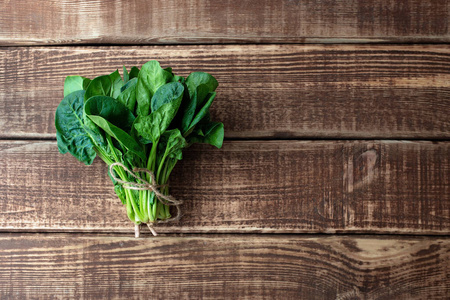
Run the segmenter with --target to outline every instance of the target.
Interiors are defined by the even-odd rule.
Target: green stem
[[[150,223],[156,221],[158,218],[163,220],[171,217],[170,212],[170,206],[163,204],[154,196],[153,192],[149,190],[139,194],[141,212],[143,212],[145,222],[150,219]],[[163,185],[167,183],[171,172],[176,164],[177,160],[168,158],[167,154],[165,153],[158,166],[156,165],[157,159],[157,151],[158,141],[152,144],[147,163],[147,168],[154,173],[157,166],[157,171],[155,175],[155,181],[150,183]],[[161,192],[166,195],[170,192],[168,187],[162,187]],[[130,201],[133,206],[133,208],[136,212],[134,202]],[[137,211],[137,218],[141,218]],[[149,175],[146,180],[150,180]]]
[[[153,143],[152,142],[152,147],[150,153],[147,165],[147,169],[148,169],[153,172],[155,171],[156,157],[157,152],[157,148],[159,140],[158,140]]]
[[[99,147],[95,147],[95,148],[97,154],[108,166],[114,162],[108,157],[108,156],[103,149]]]
[[[169,168],[169,164],[174,165],[175,165],[176,162],[172,164],[170,160],[168,164],[167,163],[164,169],[164,174],[163,181],[164,179],[164,184],[168,184],[169,178],[169,177],[171,170],[169,172],[170,166]],[[166,218],[170,218],[171,216],[170,211],[170,207],[167,205],[165,205],[165,208]],[[166,195],[170,194],[169,193],[169,186],[165,186],[162,192]],[[172,168],[173,170],[173,167]]]
[[[131,200],[128,193],[127,193],[125,189],[126,207],[127,211],[127,215],[132,222],[136,223],[136,220],[135,213],[131,204]],[[110,159],[107,153],[101,148],[96,148],[97,153],[99,156],[108,166],[114,163],[114,161]],[[126,175],[127,174],[124,174],[123,170],[118,168],[114,168],[114,169],[121,179],[125,181],[127,180]],[[115,153],[114,150],[113,153]]]
[[[146,221],[147,223],[149,216],[148,217],[147,207],[147,191],[143,190],[141,191],[139,191],[140,209],[144,216],[145,223]]]
[[[149,190],[149,191],[145,192],[147,193],[147,207],[146,207],[150,221],[153,222],[157,219],[156,208],[157,199],[153,197],[153,202],[154,203],[150,204],[150,199],[152,199],[152,194],[153,192]],[[150,152],[149,157],[147,164],[147,169],[154,173],[156,164],[157,148],[159,140],[154,141],[152,145]],[[150,181],[150,176],[146,176],[147,180]],[[151,182],[151,184],[157,184],[157,182]]]
[[[165,154],[162,159],[157,171],[156,177],[156,181],[159,182],[160,182],[160,173],[162,169],[163,166],[167,166],[164,163],[167,157],[166,154]],[[164,184],[163,182],[162,184]]]
[[[126,197],[127,203],[127,212],[131,220],[130,214],[131,216],[132,214],[131,213],[129,204],[131,204],[131,207],[134,213],[135,219],[135,223],[145,222],[146,221],[145,214],[142,213],[137,205],[131,190],[127,189],[124,189]],[[107,135],[108,147],[109,145],[110,151],[111,151],[116,162],[122,162],[117,155],[111,139],[111,136]],[[122,180],[125,181],[129,181],[129,180],[125,172],[122,168],[114,167],[114,169]]]
[[[158,215],[157,216],[158,208],[159,201],[155,196],[154,201],[152,208],[152,213],[154,217],[155,221],[157,219]]]
[[[153,207],[154,201],[151,205],[150,200],[152,196],[152,192],[150,190],[145,192],[147,192],[147,200],[148,198],[147,207],[148,215],[151,222],[154,222],[156,219],[153,213]],[[155,202],[155,199],[154,200]]]
[[[161,185],[165,185],[167,184],[169,180],[169,176],[175,165],[177,161],[178,160],[167,160],[161,173],[161,180],[159,180],[159,181]],[[160,213],[163,219],[166,219],[171,217],[170,210],[170,206],[168,205],[161,204],[162,211],[161,209]],[[168,186],[164,186],[161,190],[161,191],[164,195],[168,195],[169,193],[169,188]]]
[[[137,206],[131,191],[132,190],[126,189],[125,188],[125,192],[127,196],[127,200],[129,196],[129,198],[133,209],[135,213],[138,220],[135,221],[145,222],[146,221],[145,218]]]

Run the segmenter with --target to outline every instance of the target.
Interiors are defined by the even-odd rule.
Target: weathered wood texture
[[[170,43],[223,43],[236,42],[293,43],[316,42],[320,43],[333,42],[450,42],[449,25],[450,6],[448,0],[435,0],[431,1],[415,0],[396,1],[392,0],[326,0],[322,1],[278,0],[248,1],[235,0],[223,1],[188,0],[184,1],[157,1],[139,0],[123,1],[117,0],[101,1],[79,0],[4,0],[0,6],[0,44],[7,45],[64,44],[89,43],[139,44]]]
[[[340,138],[423,138],[450,139],[450,48],[442,45],[409,46],[317,45],[312,46],[290,45],[245,45],[241,46],[186,46],[125,48],[119,47],[0,48],[0,137],[54,137],[54,112],[62,97],[64,76],[77,74],[92,77],[107,74],[123,65],[140,65],[151,59],[159,59],[163,66],[172,66],[176,72],[185,76],[196,70],[211,72],[220,82],[217,98],[211,110],[214,119],[224,121],[227,138],[285,138],[289,137]]]
[[[137,239],[125,237],[66,235],[22,235],[13,234],[0,236],[0,298],[5,299],[41,299],[56,298],[141,299],[145,298],[160,299],[235,299],[239,298],[266,299],[445,299],[450,296],[450,270],[448,262],[450,258],[450,239],[437,238],[338,237],[250,236],[223,235],[219,236],[164,237],[153,239]]]
[[[275,232],[279,233],[344,232],[419,234],[450,234],[450,143],[379,141],[266,141],[242,142],[225,142],[222,151],[205,145],[190,148],[175,170],[171,180],[172,193],[176,198],[186,200],[182,208],[184,215],[180,223],[157,227],[160,232]],[[125,209],[115,195],[106,171],[106,165],[98,161],[88,168],[70,156],[58,154],[55,142],[2,141],[0,145],[0,170],[2,177],[0,184],[0,231],[131,232],[135,229],[126,216]]]

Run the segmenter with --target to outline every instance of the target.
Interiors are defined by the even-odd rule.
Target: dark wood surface
[[[7,0],[0,2],[0,200],[0,299],[165,299],[450,299],[450,66],[449,1],[342,0],[184,1],[111,0],[101,1],[75,0]],[[199,145],[188,150],[171,177],[172,195],[185,201],[181,222],[156,228],[161,235],[153,238],[145,228],[141,239],[133,238],[133,224],[128,221],[124,209],[115,195],[104,164],[98,161],[88,168],[70,156],[57,153],[53,114],[62,96],[64,78],[69,75],[99,76],[125,66],[140,65],[153,58],[182,75],[195,71],[211,72],[219,81],[218,97],[212,108],[212,117],[225,123],[226,142],[221,150]]]
[[[138,0],[122,1],[58,0],[4,0],[0,6],[0,45],[34,45],[91,43],[138,44],[159,43],[163,44],[184,43],[299,43],[312,42],[316,43],[375,42],[449,42],[449,0],[435,0],[431,1],[415,0],[396,1],[392,0],[327,0],[321,1],[279,0],[245,1],[235,0],[210,2],[193,0],[179,1],[156,1]]]
[[[193,147],[187,151],[171,178],[172,195],[186,202],[182,207],[184,215],[179,223],[168,226],[158,226],[158,232],[217,232],[336,233],[364,232],[371,233],[431,234],[448,234],[450,225],[450,144],[445,142],[360,141],[226,141],[222,150],[206,145]],[[69,155],[59,155],[55,142],[19,142],[5,141],[0,144],[0,169],[4,180],[0,182],[1,194],[0,231],[132,232],[135,228],[128,220],[123,206],[114,193],[104,162],[98,161],[88,168]]]
[[[235,299],[240,298],[263,299],[444,299],[450,296],[449,276],[450,244],[449,238],[387,237],[292,236],[286,235],[240,235],[180,236],[138,239],[122,236],[75,235],[57,234],[49,235],[37,234],[33,235],[7,234],[0,236],[0,298],[5,299],[44,298],[55,294],[65,298],[136,299],[140,298],[165,299],[169,298],[198,299]]]
[[[175,72],[185,76],[195,70],[210,72],[220,81],[217,98],[211,110],[213,118],[224,122],[226,138],[341,138],[449,139],[450,132],[450,48],[442,45],[391,46],[339,45],[216,45],[210,46],[134,47],[73,47],[0,48],[0,136],[10,138],[55,138],[54,112],[62,97],[62,86],[66,75],[82,75],[92,78],[126,66],[141,65],[150,59],[157,59],[165,66],[172,66]]]

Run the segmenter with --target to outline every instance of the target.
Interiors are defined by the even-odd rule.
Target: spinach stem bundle
[[[117,70],[110,74],[97,77],[91,80],[81,76],[69,76],[65,79],[63,99],[56,110],[55,119],[58,149],[63,154],[68,152],[87,165],[91,164],[97,155],[113,170],[114,174],[108,172],[117,195],[126,207],[128,218],[137,225],[144,224],[152,224],[166,220],[173,220],[169,205],[157,197],[152,189],[133,189],[125,187],[120,181],[141,184],[146,182],[158,187],[161,194],[169,195],[169,177],[177,162],[182,159],[182,151],[194,143],[206,143],[221,148],[224,135],[223,123],[211,122],[209,109],[216,95],[217,81],[212,75],[202,72],[191,73],[187,78],[173,74],[171,68],[161,68],[159,62],[153,60],[144,64],[140,70],[136,67],[132,67],[129,73],[124,66],[122,78]],[[129,171],[145,168],[155,176],[150,176],[149,172],[139,172],[132,175]]]

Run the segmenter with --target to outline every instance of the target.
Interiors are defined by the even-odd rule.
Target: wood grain
[[[44,235],[12,235],[0,235],[0,298],[5,299],[44,299],[53,298],[102,299],[141,299],[145,298],[160,299],[243,299],[444,299],[450,296],[449,274],[450,242],[449,238],[411,238],[314,236],[310,237],[292,236],[250,236],[234,235],[173,237],[166,237],[135,239],[129,237],[69,235],[62,234]]]
[[[211,109],[213,118],[224,122],[227,138],[335,138],[450,139],[450,49],[446,45],[407,46],[327,45],[302,46],[298,45],[260,45],[221,46],[123,47],[80,47],[0,48],[0,137],[13,138],[55,138],[54,112],[62,97],[64,76],[78,74],[92,78],[112,71],[123,66],[141,65],[151,59],[159,59],[163,66],[172,66],[175,72],[185,76],[194,71],[206,71],[214,75],[220,83],[217,99]]]
[[[194,232],[322,233],[351,232],[415,234],[450,234],[450,142],[348,141],[236,141],[225,143],[221,150],[205,145],[189,148],[172,175],[172,194],[178,199],[184,200],[182,221],[176,224],[158,226],[158,232]],[[59,155],[55,142],[3,141],[0,145],[0,170],[2,177],[0,184],[0,231],[131,232],[135,229],[126,216],[125,209],[115,195],[104,164],[99,160],[88,168],[69,155]]]
[[[243,1],[236,0],[220,1],[191,0],[181,1],[114,0],[102,1],[78,0],[4,0],[0,6],[0,45],[76,44],[81,43],[134,44],[211,43],[280,43],[289,43],[402,42],[450,42],[449,25],[450,6],[448,0],[435,0],[431,1],[413,0],[398,1],[392,0],[331,0],[317,1],[281,0]]]

